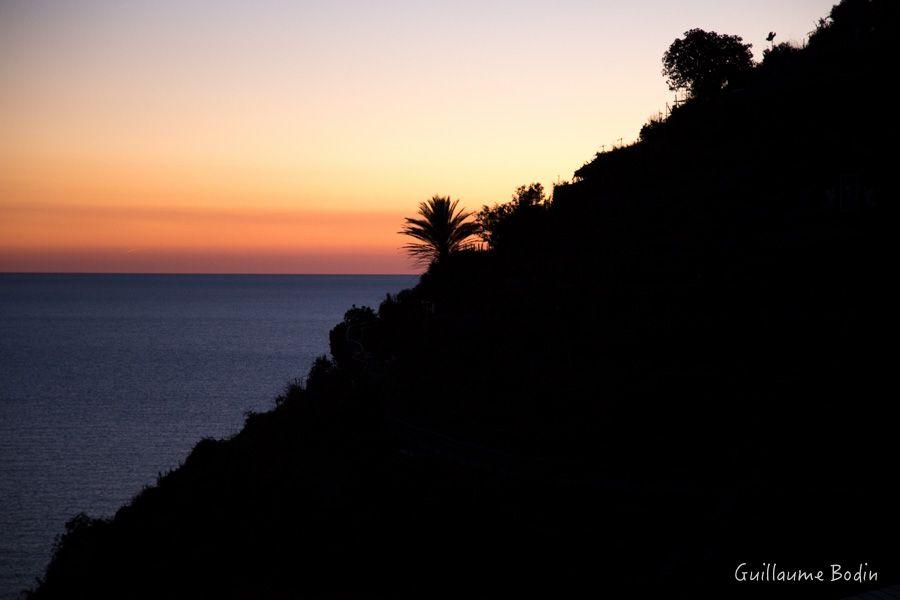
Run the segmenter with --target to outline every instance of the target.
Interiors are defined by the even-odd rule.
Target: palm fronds
[[[451,201],[450,197],[433,196],[430,200],[420,203],[418,211],[420,218],[405,218],[406,224],[400,232],[417,240],[404,245],[404,249],[419,262],[426,265],[441,260],[463,248],[468,240],[479,232],[479,225],[473,221],[467,221],[473,214],[457,208],[459,200]]]

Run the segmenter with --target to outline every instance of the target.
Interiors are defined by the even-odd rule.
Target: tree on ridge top
[[[663,75],[667,77],[667,82],[670,90],[685,90],[695,97],[707,97],[719,91],[742,74],[751,70],[753,66],[753,58],[750,49],[752,45],[744,43],[740,36],[720,34],[696,28],[686,31],[683,38],[677,38],[663,55]]]

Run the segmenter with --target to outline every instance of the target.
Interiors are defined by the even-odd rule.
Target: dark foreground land
[[[331,334],[331,358],[318,360],[303,385],[291,386],[270,413],[250,415],[243,430],[231,440],[199,442],[182,467],[164,476],[109,520],[73,519],[34,598],[79,597],[600,597],[622,591],[640,598],[657,588],[670,597],[840,597],[900,582],[894,314],[897,125],[890,94],[898,58],[898,6],[890,0],[844,0],[803,49],[779,48],[741,82],[679,108],[664,122],[645,129],[641,143],[599,155],[579,170],[575,182],[555,188],[552,202],[514,203],[494,229],[490,251],[458,253],[431,267],[416,288],[387,299],[377,311],[353,308]],[[831,572],[831,563],[878,572],[878,581],[858,584],[737,584],[738,564]]]

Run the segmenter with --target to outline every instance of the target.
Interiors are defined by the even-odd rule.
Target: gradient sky
[[[673,39],[693,26],[744,36],[760,57],[768,30],[778,31],[777,41],[804,39],[834,0],[645,0],[529,2],[380,0],[376,2],[212,1],[0,0],[0,271],[310,273],[390,273],[416,270],[399,249],[401,220],[432,194],[451,195],[470,209],[507,200],[517,185],[566,179],[604,145],[634,140],[642,124],[673,98],[660,74],[662,53]]]

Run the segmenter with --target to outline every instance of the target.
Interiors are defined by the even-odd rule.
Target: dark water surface
[[[376,306],[385,296],[416,284],[414,276],[20,275],[0,274],[0,599],[12,598],[41,574],[50,555],[54,538],[70,517],[82,510],[92,516],[109,516],[161,472],[177,466],[202,436],[223,437],[240,429],[245,411],[268,409],[289,379],[305,375],[314,357],[327,352],[327,333],[352,304]]]

